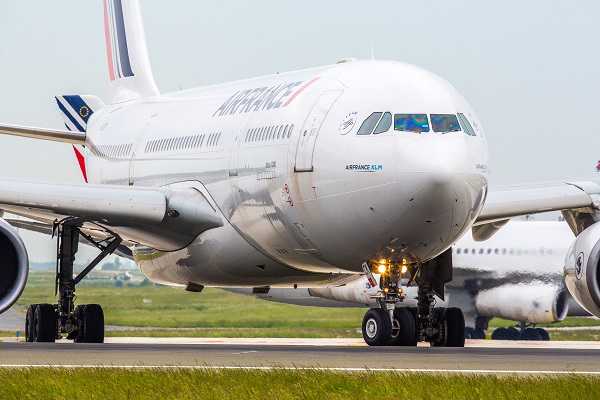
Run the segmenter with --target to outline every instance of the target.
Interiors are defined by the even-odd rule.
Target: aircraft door
[[[239,173],[239,155],[240,147],[241,143],[245,140],[245,136],[247,132],[246,128],[249,122],[251,112],[243,115],[242,119],[240,122],[236,131],[236,136],[234,141],[232,145],[231,152],[229,170],[229,177],[237,177]]]
[[[295,172],[313,172],[313,156],[316,140],[322,124],[326,116],[333,105],[343,91],[327,91],[322,94],[311,110],[301,130],[296,151],[295,164]]]
[[[144,136],[148,130],[150,123],[146,123],[141,129],[139,134],[133,144],[131,158],[129,164],[129,183],[128,181],[129,186],[134,186],[134,171],[136,159],[142,151],[140,147]]]

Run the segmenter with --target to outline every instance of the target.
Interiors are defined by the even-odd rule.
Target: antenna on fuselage
[[[373,47],[373,46],[371,43],[371,59],[374,60],[375,60],[374,52]]]

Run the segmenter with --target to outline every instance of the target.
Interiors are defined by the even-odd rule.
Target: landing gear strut
[[[82,222],[75,219],[67,219],[54,224],[54,233],[58,236],[57,251],[57,267],[55,293],[58,297],[57,304],[32,304],[27,308],[25,336],[27,342],[53,342],[66,334],[68,339],[72,339],[76,342],[99,343],[104,342],[104,316],[101,306],[97,304],[80,305],[75,307],[75,287],[100,261],[115,251],[122,241],[120,237],[114,235],[101,243],[80,231]],[[84,270],[74,277],[73,265],[78,248],[80,235],[93,245],[102,251]]]
[[[381,293],[377,298],[380,308],[369,309],[363,318],[362,331],[365,342],[371,346],[399,345],[404,346],[415,346],[419,340],[430,342],[432,346],[459,347],[464,347],[465,337],[465,323],[462,311],[458,308],[435,308],[435,295],[444,298],[444,285],[452,279],[452,254],[450,249],[436,258],[425,263],[411,267],[412,280],[408,283],[416,282],[418,286],[417,308],[396,308],[396,303],[403,301],[405,296],[399,284],[401,274],[408,271],[403,266],[390,264],[381,268],[381,274],[380,283]],[[374,281],[368,265],[364,263],[363,268],[372,286]]]

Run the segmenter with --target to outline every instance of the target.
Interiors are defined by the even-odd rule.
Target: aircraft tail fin
[[[110,83],[111,103],[120,103],[141,98],[153,96],[159,94],[151,69],[147,48],[139,0],[104,0],[104,18],[106,45]]]

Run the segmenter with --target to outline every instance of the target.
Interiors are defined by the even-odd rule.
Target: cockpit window
[[[374,112],[363,122],[357,134],[360,135],[368,135],[372,132],[380,118],[383,113],[381,112]]]
[[[424,132],[429,132],[430,129],[428,119],[426,114],[394,114],[394,130],[399,131]]]
[[[392,121],[391,113],[389,112],[385,112],[382,117],[373,134],[377,134],[381,133],[386,132],[390,129]]]
[[[476,134],[473,129],[467,118],[466,118],[464,114],[460,113],[458,113],[458,117],[460,121],[460,123],[463,129],[468,135],[472,136],[476,136]]]
[[[443,133],[461,131],[461,127],[460,126],[456,115],[452,114],[431,114],[431,120],[432,128],[434,132],[439,132]]]

